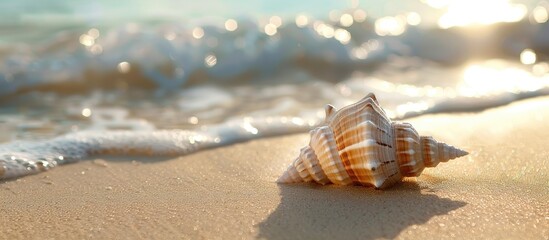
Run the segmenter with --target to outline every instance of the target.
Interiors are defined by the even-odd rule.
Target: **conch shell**
[[[279,179],[279,183],[315,182],[320,184],[357,185],[372,186],[376,188],[388,188],[405,177],[412,177],[419,176],[425,167],[435,167],[440,162],[446,162],[451,159],[467,155],[467,152],[438,141],[428,136],[419,136],[415,129],[408,123],[392,122],[379,105],[374,94],[371,93],[360,101],[336,111],[332,105],[326,105],[326,119],[324,124],[314,129],[310,133],[311,138],[309,145],[302,148],[300,154]]]

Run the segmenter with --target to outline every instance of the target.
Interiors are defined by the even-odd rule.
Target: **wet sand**
[[[298,153],[300,147],[308,142],[308,134],[303,134],[258,140],[205,151],[177,158],[100,157],[56,168],[48,172],[0,183],[0,239],[203,239],[238,239],[242,238],[291,239],[367,239],[390,238],[417,239],[549,239],[549,97],[541,97],[474,114],[448,114],[430,115],[407,120],[413,124],[419,132],[468,150],[471,155],[425,170],[422,176],[416,179],[406,179],[404,183],[385,191],[361,187],[318,186],[313,184],[279,185],[274,182]]]

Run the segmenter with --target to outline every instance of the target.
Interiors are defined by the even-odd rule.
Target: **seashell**
[[[438,141],[428,136],[420,136],[409,123],[392,122],[378,104],[374,94],[370,93],[360,101],[336,111],[332,105],[326,105],[326,119],[324,124],[310,131],[310,144],[302,148],[300,154],[277,181],[281,183],[314,182],[321,184],[330,184],[347,185],[354,184],[379,188],[389,187],[398,182],[404,177],[412,177],[419,176],[425,167],[435,167],[440,162],[446,162],[451,159],[467,155],[467,152]]]

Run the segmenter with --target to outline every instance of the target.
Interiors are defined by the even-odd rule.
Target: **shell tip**
[[[466,151],[461,149],[457,149],[458,151],[457,157],[460,157],[465,156],[469,154],[470,153]]]
[[[325,107],[325,118],[327,119],[332,115],[333,115],[335,111],[336,111],[334,106],[330,104],[327,104]]]

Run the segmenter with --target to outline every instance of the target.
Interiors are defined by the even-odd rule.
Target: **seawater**
[[[340,109],[373,91],[391,118],[400,119],[426,114],[444,112],[475,111],[549,93],[549,65],[544,57],[549,53],[549,25],[545,23],[535,24],[525,21],[480,27],[475,29],[422,27],[394,18],[396,27],[385,32],[376,25],[377,19],[357,17],[357,9],[350,9],[348,14],[355,17],[351,24],[340,20],[299,16],[268,18],[264,21],[251,18],[239,18],[219,23],[135,23],[104,27],[77,26],[50,34],[45,40],[22,44],[4,40],[0,57],[0,130],[0,179],[18,177],[46,170],[61,164],[88,158],[96,154],[151,155],[180,155],[251,139],[306,131],[322,123],[324,116],[323,105],[329,103]]]

